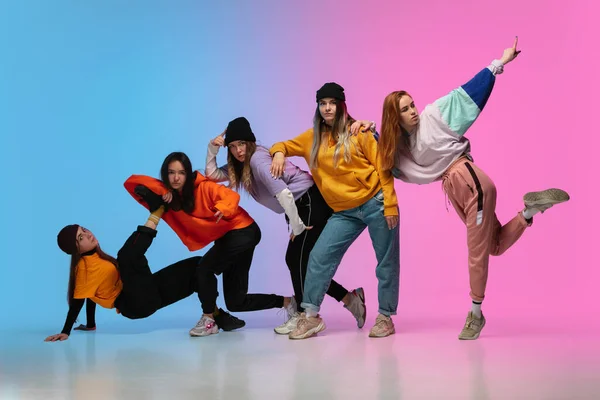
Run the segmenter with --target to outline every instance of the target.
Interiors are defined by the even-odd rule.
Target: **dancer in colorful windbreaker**
[[[333,211],[326,203],[309,173],[299,168],[286,159],[284,174],[276,180],[272,177],[270,171],[272,159],[267,148],[256,144],[256,138],[247,119],[242,116],[229,122],[226,131],[209,142],[206,163],[206,177],[217,182],[228,181],[231,187],[237,190],[244,189],[260,204],[279,214],[285,213],[287,221],[291,226],[291,232],[285,259],[290,272],[295,298],[287,308],[288,320],[283,324],[275,328],[275,333],[288,334],[296,328],[300,315],[305,310],[299,305],[302,299],[309,255]],[[365,322],[366,312],[364,291],[361,287],[350,292],[333,279],[326,293],[344,304],[345,308],[350,311],[356,320],[358,327],[362,328]],[[216,157],[220,147],[227,147],[227,165],[217,168]],[[364,121],[357,121],[354,126],[356,132],[359,127]]]
[[[346,251],[364,229],[368,228],[377,260],[376,275],[378,279],[379,314],[368,336],[375,337],[386,337],[396,332],[391,316],[396,314],[399,294],[399,252],[398,205],[391,173],[380,168],[377,152],[377,143],[372,132],[361,131],[354,135],[349,132],[355,120],[348,114],[343,87],[335,83],[326,83],[316,93],[317,106],[313,119],[313,127],[294,139],[276,144],[269,150],[273,157],[272,174],[277,178],[284,172],[285,156],[303,156],[308,163],[314,180],[325,200],[334,212],[325,227],[310,255],[302,305],[305,309],[295,330],[289,334],[289,339],[305,339],[325,329],[324,321],[318,315],[325,293]]]
[[[274,308],[286,308],[293,298],[270,294],[248,294],[249,274],[255,248],[261,240],[261,233],[257,224],[239,204],[240,194],[209,180],[197,171],[193,172],[191,163],[187,155],[180,152],[173,152],[165,159],[161,168],[162,181],[147,176],[133,175],[125,183],[125,187],[133,197],[146,207],[147,203],[139,194],[139,186],[146,188],[150,193],[162,196],[161,200],[169,204],[169,210],[161,217],[175,232],[190,251],[195,251],[215,242],[198,263],[196,275],[198,295],[202,304],[203,314],[196,326],[190,330],[190,336],[205,336],[218,333],[219,328],[215,321],[216,300],[218,295],[216,275],[222,274],[225,303],[230,311],[253,311]]]
[[[495,60],[464,85],[425,107],[423,112],[419,115],[411,96],[405,91],[392,92],[385,98],[379,147],[383,168],[391,171],[395,177],[409,183],[426,184],[440,179],[445,192],[462,221],[466,224],[472,306],[459,337],[463,340],[477,340],[486,321],[480,309],[484,298],[488,273],[489,255],[501,255],[520,238],[526,228],[532,224],[534,215],[544,211],[556,204],[569,200],[568,194],[561,189],[550,189],[539,192],[527,193],[524,197],[525,208],[504,226],[500,224],[495,214],[496,202],[496,187],[490,178],[474,164],[470,151],[470,142],[464,135],[480,114],[489,98],[497,75],[502,73],[505,65],[515,59],[519,53],[516,38],[513,47],[506,49],[500,60]]]

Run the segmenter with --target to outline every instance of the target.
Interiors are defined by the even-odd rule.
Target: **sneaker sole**
[[[219,332],[219,330],[215,331],[217,332],[208,332],[201,334],[196,334],[192,332],[189,332],[190,336],[193,337],[203,337],[208,336],[214,334],[218,334]]]
[[[316,327],[309,330],[302,335],[294,337],[295,336],[288,335],[289,339],[294,340],[299,340],[308,338],[317,334],[322,331],[326,329],[325,323],[322,320]]]
[[[392,328],[390,332],[386,334],[381,335],[377,335],[375,334],[369,333],[369,337],[374,338],[380,338],[387,337],[393,334],[395,334],[395,328],[396,327]]]
[[[469,338],[470,337],[462,337],[459,335],[458,339],[461,340],[474,340],[478,339],[481,333],[481,332],[485,326],[486,322],[485,320],[484,320],[481,328],[479,332],[474,336]]]
[[[246,325],[238,327],[232,328],[230,328],[226,329],[222,328],[220,329],[224,331],[225,332],[231,332],[242,328]]]
[[[237,327],[227,327],[226,329],[222,327],[217,324],[220,328],[222,330],[226,332],[228,332],[243,328],[244,326],[245,328],[245,322],[244,324]]]
[[[281,329],[280,330],[279,327],[275,328],[274,327],[274,332],[280,335],[288,335],[294,330],[287,328]]]
[[[359,323],[361,322],[357,320],[357,325],[359,329],[362,329],[366,321],[367,316],[366,301],[365,293],[363,288],[358,288],[357,287],[356,292],[362,303],[364,308],[364,314],[362,322],[362,324]]]
[[[526,206],[532,207],[536,206],[545,205],[549,205],[558,204],[570,200],[569,194],[563,190],[553,188],[542,191],[536,192],[530,192],[524,195],[523,199]]]

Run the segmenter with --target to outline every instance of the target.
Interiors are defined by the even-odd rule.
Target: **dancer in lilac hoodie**
[[[274,329],[276,333],[286,335],[295,330],[300,314],[305,311],[300,305],[303,295],[309,255],[333,211],[326,203],[310,174],[286,160],[284,174],[279,178],[274,178],[270,171],[272,160],[269,150],[256,144],[256,139],[247,119],[242,116],[229,122],[227,129],[209,143],[206,161],[206,177],[217,182],[228,181],[232,189],[246,191],[260,204],[279,214],[284,213],[291,228],[291,232],[286,255],[286,262],[289,268],[295,296],[286,308],[288,315],[287,321]],[[342,304],[356,319],[358,328],[363,328],[366,316],[365,297],[363,288],[358,288],[350,292],[333,279],[326,293]],[[220,147],[227,147],[227,166],[217,167],[216,157]],[[354,127],[356,131],[369,121],[358,121]]]

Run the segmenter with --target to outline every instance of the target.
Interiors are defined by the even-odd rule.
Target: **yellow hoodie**
[[[377,149],[377,143],[372,132],[367,131],[350,137],[353,144],[350,164],[344,161],[344,148],[342,147],[339,153],[337,167],[334,167],[334,152],[336,144],[329,134],[329,142],[325,150],[323,142],[317,158],[318,164],[317,168],[311,168],[311,172],[319,190],[330,207],[336,212],[352,209],[365,203],[373,197],[383,188],[384,198],[384,216],[398,216],[398,205],[394,187],[394,181],[390,171],[381,170]],[[293,139],[277,143],[270,148],[270,155],[281,152],[287,157],[292,156],[303,156],[309,165],[314,134],[312,128]]]

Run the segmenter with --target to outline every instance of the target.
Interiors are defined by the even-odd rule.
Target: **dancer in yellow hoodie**
[[[376,273],[378,280],[379,314],[369,336],[374,337],[386,337],[395,332],[391,315],[396,315],[399,292],[399,251],[398,208],[393,179],[390,171],[381,170],[377,150],[377,142],[371,130],[351,134],[351,126],[360,125],[348,114],[343,87],[335,83],[327,83],[317,91],[316,99],[318,104],[313,121],[313,127],[294,139],[276,144],[270,149],[273,160],[271,171],[276,179],[283,173],[286,156],[303,156],[308,163],[315,182],[327,203],[334,211],[310,255],[302,305],[305,310],[294,331],[289,335],[290,339],[305,339],[325,329],[325,324],[318,314],[325,294],[345,252],[365,228],[368,228],[377,259]]]

